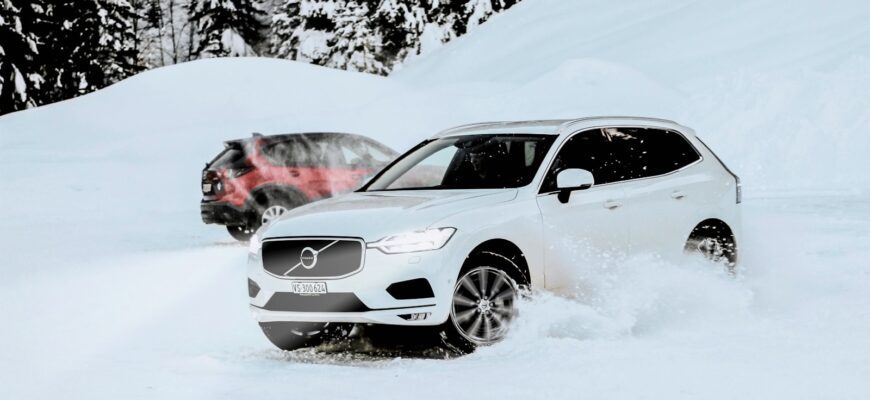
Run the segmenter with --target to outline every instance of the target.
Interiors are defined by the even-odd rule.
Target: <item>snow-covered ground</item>
[[[867,26],[870,6],[860,1],[746,1],[634,0],[618,2],[526,0],[474,32],[407,65],[393,77],[383,78],[276,60],[250,59],[206,60],[147,72],[91,95],[0,118],[0,277],[0,398],[249,398],[260,395],[336,398],[456,397],[659,398],[870,398],[870,182],[870,134],[870,37]],[[233,243],[220,227],[202,225],[198,212],[200,170],[226,140],[256,131],[338,130],[365,133],[401,150],[449,125],[484,120],[568,117],[596,114],[639,114],[672,118],[693,127],[744,180],[746,190],[742,274],[736,280],[696,265],[666,265],[642,255],[621,265],[584,266],[587,293],[577,301],[540,294],[528,304],[507,341],[458,359],[433,359],[425,351],[398,358],[390,351],[332,348],[282,353],[271,348],[247,313],[243,246]]]

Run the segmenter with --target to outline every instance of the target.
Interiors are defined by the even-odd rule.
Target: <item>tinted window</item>
[[[591,130],[575,135],[566,142],[555,159],[542,187],[543,193],[556,190],[556,174],[563,169],[572,168],[580,168],[588,170],[593,174],[596,184],[603,184],[664,174],[676,170],[693,162],[700,158],[694,148],[677,132],[645,128],[605,128]]]
[[[391,161],[393,157],[374,145],[370,143],[365,139],[360,137],[349,136],[344,138],[340,141],[341,150],[345,161],[351,166],[355,168],[369,168],[382,167]]]
[[[348,167],[348,162],[342,148],[339,137],[330,135],[318,135],[309,138],[309,143],[313,149],[312,157],[322,166],[334,168],[339,167]]]
[[[300,138],[296,138],[265,144],[262,148],[263,155],[268,159],[270,163],[277,166],[298,167],[303,167],[314,166],[319,158],[319,151],[312,147],[308,141]]]
[[[621,161],[615,152],[616,147],[612,146],[610,141],[599,128],[577,134],[567,140],[555,158],[542,186],[542,191],[547,192],[556,190],[556,174],[564,169],[575,168],[585,169],[592,173],[596,184],[601,184],[613,182],[619,180],[619,171],[623,169],[618,165]]]
[[[244,150],[241,145],[233,145],[226,148],[209,164],[209,167],[220,168],[238,168],[245,165],[246,157]]]
[[[604,133],[612,137],[615,144],[619,144],[619,151],[625,162],[621,165],[625,168],[620,174],[620,179],[635,179],[665,174],[674,171],[694,162],[700,158],[696,151],[681,134],[671,131],[655,129],[633,128],[604,128]]]
[[[436,189],[511,188],[525,186],[531,182],[547,151],[554,141],[555,136],[538,135],[487,134],[442,138],[426,142],[410,151],[401,159],[379,175],[366,187],[365,191],[412,189]]]

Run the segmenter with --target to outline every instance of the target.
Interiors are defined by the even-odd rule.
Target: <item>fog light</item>
[[[402,318],[409,321],[418,321],[427,319],[431,314],[431,313],[426,312],[428,313],[418,313],[408,314],[398,315]]]

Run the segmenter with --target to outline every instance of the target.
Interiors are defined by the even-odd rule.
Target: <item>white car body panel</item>
[[[573,120],[491,123],[467,125],[439,133],[435,138],[485,133],[546,133],[558,135],[530,185],[515,189],[443,190],[414,190],[355,192],[303,206],[289,212],[279,221],[261,230],[253,240],[288,237],[353,237],[372,243],[390,235],[433,228],[452,227],[457,231],[441,249],[402,254],[386,254],[375,248],[365,249],[363,269],[344,278],[326,280],[329,292],[353,293],[372,311],[360,312],[298,312],[270,311],[263,308],[273,293],[287,291],[291,280],[277,277],[264,271],[261,251],[255,247],[249,256],[248,277],[261,288],[250,302],[255,319],[261,322],[282,321],[345,322],[409,325],[433,325],[445,322],[449,315],[453,289],[464,260],[479,244],[495,239],[509,241],[519,249],[527,264],[532,288],[544,288],[568,294],[575,287],[570,277],[576,275],[576,253],[571,243],[589,243],[593,249],[620,254],[654,252],[668,258],[680,256],[690,233],[699,222],[712,218],[722,220],[730,227],[738,244],[740,232],[740,213],[735,194],[735,178],[709,149],[696,138],[692,130],[670,121],[630,117],[598,117]],[[695,147],[702,159],[665,175],[601,185],[573,192],[567,205],[559,202],[555,193],[539,193],[545,173],[563,143],[574,134],[601,127],[649,127],[679,132]],[[435,298],[396,300],[384,289],[392,283],[418,278],[429,280]],[[431,313],[431,317],[421,320],[405,320],[398,315],[409,313]]]
[[[569,203],[563,204],[558,200],[555,193],[537,195],[537,202],[543,217],[543,235],[545,258],[546,288],[559,293],[570,295],[576,284],[576,263],[591,259],[590,251],[600,252],[607,256],[627,253],[630,245],[630,224],[613,223],[614,220],[629,218],[627,207],[615,205],[625,202],[624,189],[619,185],[603,185],[572,193]]]

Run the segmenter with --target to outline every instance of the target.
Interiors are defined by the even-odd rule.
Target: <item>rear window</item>
[[[244,165],[246,156],[244,150],[239,146],[233,146],[224,149],[209,165],[210,167],[221,168],[236,168]]]

